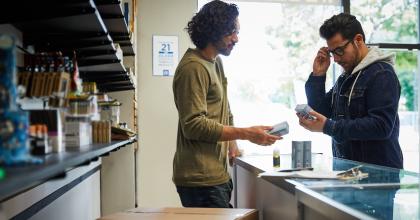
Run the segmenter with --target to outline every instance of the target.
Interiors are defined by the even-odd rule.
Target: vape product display
[[[31,124],[29,128],[29,133],[31,149],[31,153],[34,155],[44,155],[48,154],[52,152],[52,144],[51,140],[48,135],[48,129],[47,125],[43,124]]]
[[[98,102],[99,107],[100,111],[100,119],[103,121],[111,121],[112,126],[118,126],[119,122],[120,109],[121,103],[115,100],[113,101],[107,101]]]
[[[311,141],[292,141],[292,168],[303,168],[310,167],[312,166],[312,162],[311,157],[312,157],[311,148]]]
[[[15,70],[16,66],[16,56],[14,47],[15,47],[14,39],[10,36],[4,35],[0,35],[0,112],[13,111],[17,109],[16,102],[17,95]]]
[[[285,121],[283,122],[282,122],[278,124],[274,125],[272,130],[268,131],[268,133],[272,135],[281,136],[285,135],[289,133],[289,126],[287,122]]]
[[[303,166],[303,142],[301,141],[292,141],[292,168],[302,168]]]
[[[111,122],[109,121],[93,121],[92,124],[92,131],[93,143],[110,143],[111,141]]]
[[[38,53],[34,55],[25,55],[25,70],[18,73],[18,84],[22,86],[26,89],[26,97],[47,97],[64,98],[69,91],[70,83],[70,73],[75,68],[73,63],[70,61],[69,57],[63,57],[60,52],[53,52],[49,53]],[[61,107],[62,105],[56,106]]]
[[[309,114],[309,113],[312,109],[309,105],[305,104],[299,104],[295,107],[295,111],[304,117],[310,120],[314,120],[317,118]]]
[[[27,136],[29,121],[27,112],[18,109],[16,103],[17,96],[16,81],[16,66],[15,43],[13,37],[6,35],[0,35],[0,162],[7,165],[23,163],[39,163],[41,160],[30,156],[29,152],[28,135]]]
[[[92,143],[92,129],[91,122],[89,118],[90,117],[77,117],[67,116],[65,120],[65,138],[66,148],[75,148],[80,149],[86,147]]]

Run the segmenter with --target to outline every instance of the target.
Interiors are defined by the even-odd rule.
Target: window
[[[381,1],[359,0],[352,0],[350,4],[350,10],[351,14],[355,15],[362,24],[365,32],[367,43],[418,43],[417,22],[417,0],[393,0]]]

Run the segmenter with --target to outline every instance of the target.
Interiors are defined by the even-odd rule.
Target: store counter
[[[56,219],[77,219],[85,213],[77,211],[73,213],[80,213],[82,214],[71,216],[62,216],[61,209],[71,209],[74,207],[83,207],[87,209],[91,206],[96,212],[89,210],[85,211],[93,213],[99,217],[100,215],[100,173],[102,161],[100,157],[108,154],[132,143],[136,141],[135,137],[128,140],[120,141],[114,141],[108,144],[96,144],[84,147],[81,149],[68,150],[58,153],[53,153],[43,156],[39,156],[45,161],[41,164],[31,165],[22,165],[4,168],[5,174],[4,178],[0,180],[0,219],[25,219],[30,218],[35,219],[52,218],[50,213],[57,215]],[[54,212],[46,213],[45,207],[51,207]],[[84,216],[84,218],[93,218]],[[65,197],[65,199],[58,199]]]
[[[257,176],[261,173],[274,171],[272,164],[272,155],[253,155],[237,158],[234,169],[235,183],[235,208],[257,208],[260,212],[260,219],[268,220],[273,219],[392,219],[419,219],[419,175],[412,172],[335,158],[327,157],[320,154],[312,154],[312,166],[315,171],[328,172],[346,170],[359,165],[364,165],[359,169],[364,173],[368,173],[369,177],[359,180],[321,180],[278,177],[280,176]],[[291,169],[291,155],[281,155],[281,169]]]

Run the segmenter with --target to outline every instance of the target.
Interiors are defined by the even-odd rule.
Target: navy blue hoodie
[[[395,54],[386,54],[376,48],[369,48],[369,51],[365,58],[357,65],[351,73],[343,73],[338,79],[334,86],[329,92],[325,92],[326,76],[314,76],[311,74],[305,86],[308,103],[314,110],[322,114],[328,118],[324,127],[323,133],[331,136],[333,140],[333,156],[358,161],[402,169],[403,167],[403,158],[398,139],[399,137],[399,128],[398,105],[401,88],[393,67]]]

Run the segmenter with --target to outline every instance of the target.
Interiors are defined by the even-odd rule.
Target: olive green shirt
[[[223,142],[219,141],[224,125],[233,125],[233,118],[231,114],[227,97],[227,81],[223,69],[221,60],[218,56],[214,61],[210,61],[203,58],[197,50],[193,49],[188,49],[179,63],[174,76],[173,84],[173,88],[175,104],[178,110],[179,121],[178,125],[177,146],[173,163],[173,181],[178,186],[212,186],[222,184],[228,182],[230,177],[227,171],[228,159],[227,161],[228,142]]]

